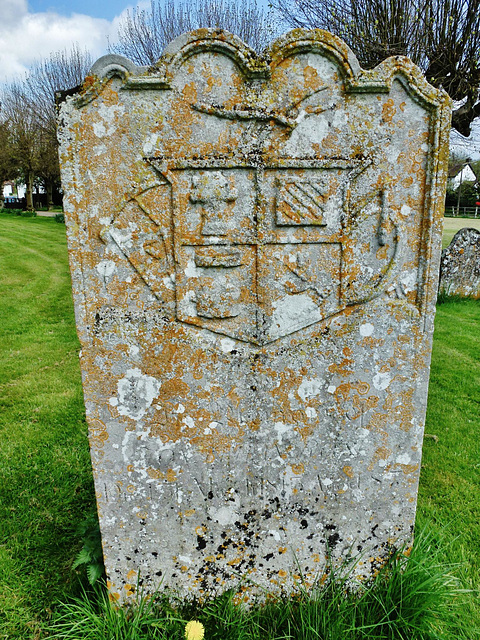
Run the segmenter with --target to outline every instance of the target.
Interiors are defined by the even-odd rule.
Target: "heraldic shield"
[[[313,324],[339,311],[345,306],[341,301],[342,249],[341,239],[345,208],[345,195],[350,167],[268,167],[260,169],[249,166],[195,166],[191,160],[183,166],[167,168],[151,159],[152,163],[172,185],[177,320],[253,344],[265,344]]]

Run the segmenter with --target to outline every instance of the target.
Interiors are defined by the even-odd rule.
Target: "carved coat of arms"
[[[352,207],[348,197],[352,185],[368,163],[334,160],[301,163],[285,160],[276,165],[255,166],[242,159],[211,160],[148,158],[162,183],[164,198],[142,205],[142,194],[132,199],[156,223],[141,241],[137,238],[134,251],[128,236],[119,231],[120,215],[109,229],[116,242],[158,297],[162,299],[161,284],[169,271],[175,299],[176,320],[254,344],[265,344],[316,323],[340,311],[350,304],[377,296],[393,273],[398,251],[399,231],[388,218],[385,194],[375,193],[358,205],[354,217],[360,221],[364,210],[370,223],[377,227],[378,245],[386,244],[388,227],[394,235],[377,274],[368,268],[363,282],[358,282],[359,267],[351,264]]]
[[[191,161],[189,168],[173,168],[162,173],[172,185],[177,320],[257,344],[267,343],[317,322],[339,311],[341,306],[342,254],[341,234],[346,202],[346,189],[352,168],[339,166],[315,167],[258,168],[227,163],[223,166],[204,164],[196,169]]]

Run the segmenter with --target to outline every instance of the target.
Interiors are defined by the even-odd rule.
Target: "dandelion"
[[[203,640],[204,636],[204,626],[199,621],[192,620],[186,624],[185,631],[185,636],[186,640]]]

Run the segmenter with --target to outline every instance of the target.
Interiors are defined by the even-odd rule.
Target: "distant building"
[[[3,197],[5,197],[12,196],[15,192],[15,186],[13,182],[12,181],[8,181],[3,183]]]
[[[471,163],[459,162],[450,167],[448,175],[448,184],[451,189],[457,189],[460,184],[468,182],[475,184],[479,183],[479,176],[476,175]]]
[[[19,198],[25,198],[26,186],[23,184],[15,185],[14,181],[7,181],[3,183],[3,197],[15,196]]]

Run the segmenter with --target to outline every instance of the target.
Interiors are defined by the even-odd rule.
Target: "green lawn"
[[[79,346],[75,329],[64,225],[47,218],[22,218],[0,214],[0,519],[2,523],[0,534],[0,639],[35,638],[41,620],[48,616],[52,603],[66,591],[78,587],[78,577],[71,570],[72,559],[80,546],[74,529],[92,507],[94,499],[78,358]]]
[[[463,563],[462,573],[466,585],[473,590],[474,596],[465,615],[472,618],[480,630],[480,392],[480,300],[451,301],[437,306],[426,424],[426,433],[433,437],[427,437],[424,443],[417,516],[417,526],[427,522],[444,531],[450,546],[448,556],[450,561]]]
[[[465,227],[474,228],[480,230],[480,219],[471,218],[451,217],[444,217],[443,239],[442,246],[444,248],[449,245],[452,239],[456,232]]]
[[[21,218],[0,213],[0,517],[2,524],[0,539],[0,640],[36,640],[47,637],[43,631],[58,600],[79,592],[81,573],[70,569],[82,543],[75,529],[93,509],[94,496],[83,404],[67,255],[64,225],[51,218]],[[479,435],[480,341],[480,301],[447,302],[439,306],[437,314],[426,432],[431,435],[425,442],[418,510],[418,525],[427,525],[445,539],[448,560],[464,563],[459,570],[462,579],[472,590],[465,603],[465,614],[480,630],[480,439]]]

